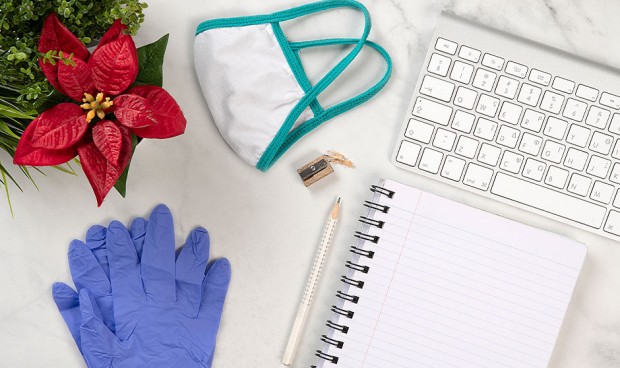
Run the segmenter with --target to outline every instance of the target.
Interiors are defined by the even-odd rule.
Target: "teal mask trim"
[[[390,78],[392,67],[391,59],[386,51],[376,43],[367,40],[371,25],[370,17],[366,8],[359,2],[352,0],[325,0],[270,14],[244,17],[216,19],[203,22],[197,27],[196,35],[213,28],[236,27],[270,23],[287,61],[297,81],[305,94],[291,111],[279,130],[261,157],[255,167],[262,171],[266,171],[299,139],[326,121],[366,102],[380,91]],[[327,10],[342,7],[346,7],[358,10],[363,14],[365,23],[361,38],[341,38],[296,42],[289,42],[278,23],[299,17]],[[318,95],[324,91],[352,62],[364,46],[368,46],[375,50],[385,59],[387,66],[385,73],[379,81],[367,90],[360,94],[326,109],[322,108],[317,99]],[[304,48],[334,45],[354,45],[347,55],[342,59],[324,76],[312,87],[303,69],[298,52]],[[313,112],[315,116],[291,130],[301,114],[309,106]]]

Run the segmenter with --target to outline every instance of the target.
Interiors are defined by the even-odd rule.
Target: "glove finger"
[[[159,205],[151,212],[146,229],[145,242],[141,262],[141,271],[144,290],[147,296],[155,300],[164,300],[171,301],[176,299],[175,284],[175,250],[174,227],[172,216],[169,209],[164,205]]]
[[[200,227],[191,231],[184,246],[182,248],[176,261],[176,278],[178,290],[177,297],[184,296],[189,302],[190,311],[193,316],[197,316],[200,304],[201,298],[202,281],[204,280],[206,268],[209,256],[210,240],[209,235],[206,229]]]
[[[82,324],[80,328],[82,352],[89,365],[89,366],[94,367],[112,366],[109,361],[111,357],[115,356],[119,346],[117,337],[108,329],[101,319],[101,314],[98,306],[91,293],[86,289],[82,289],[79,293],[80,312],[82,320]]]
[[[208,318],[214,323],[214,327],[217,329],[220,319],[231,276],[231,267],[228,259],[224,258],[215,261],[209,268],[202,284],[202,297],[199,316],[203,318]]]
[[[101,266],[101,267],[109,279],[109,268],[107,252],[106,245],[106,233],[107,229],[103,226],[99,225],[94,225],[89,228],[87,232],[85,242],[89,249],[90,249]]]
[[[147,220],[143,218],[139,217],[133,220],[130,226],[129,231],[131,237],[134,243],[139,260],[140,258],[141,260],[147,225]]]
[[[79,308],[79,294],[66,284],[58,282],[53,284],[52,289],[52,294],[54,301],[60,312],[62,317],[78,347],[81,351],[80,332],[80,328],[82,320]]]
[[[133,330],[136,322],[132,315],[136,305],[136,300],[144,297],[144,291],[142,285],[142,280],[140,274],[140,264],[137,253],[129,234],[126,228],[119,221],[114,221],[109,224],[107,235],[107,240],[108,256],[110,264],[110,279],[113,292],[113,306],[116,334],[121,340],[125,340]]]
[[[70,245],[68,255],[71,274],[77,289],[88,288],[95,294],[99,296],[110,294],[110,282],[106,274],[95,256],[86,244],[78,240],[73,240]]]

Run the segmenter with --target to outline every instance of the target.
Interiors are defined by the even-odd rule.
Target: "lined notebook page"
[[[389,212],[371,211],[370,217],[386,222],[382,229],[372,226],[366,229],[367,234],[379,236],[378,244],[363,240],[358,246],[375,251],[373,259],[361,256],[357,263],[369,266],[369,273],[351,272],[348,277],[365,282],[362,289],[351,285],[346,292],[360,297],[358,303],[344,302],[341,307],[354,313],[351,319],[340,315],[337,323],[349,326],[348,334],[334,331],[332,338],[343,342],[342,348],[326,344],[324,352],[338,357],[337,365],[325,361],[324,366],[376,368],[398,367],[546,367],[548,363],[586,253],[586,247],[564,237],[522,224],[391,181],[384,181],[380,186],[396,192],[391,199],[384,195],[375,196],[375,202],[389,206]]]

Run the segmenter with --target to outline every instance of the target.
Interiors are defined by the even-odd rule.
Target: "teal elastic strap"
[[[314,86],[299,101],[291,111],[272,141],[261,157],[256,166],[259,170],[264,171],[268,170],[275,162],[291,145],[305,134],[328,119],[326,116],[326,111],[305,122],[292,131],[292,127],[302,113],[318,95],[328,87],[344,70],[354,59],[358,55],[365,43],[371,27],[370,17],[365,7],[361,4],[355,1],[333,0],[335,1],[323,1],[288,10],[300,16],[318,12],[338,7],[350,7],[358,10],[362,12],[364,16],[365,24],[362,36],[354,42],[355,46],[344,58],[337,63],[335,67],[331,70]],[[340,112],[332,111],[331,117],[355,107],[351,106]],[[304,8],[302,13],[298,13],[300,8]],[[354,98],[344,103],[354,102]],[[318,42],[323,42],[326,40],[319,40]],[[335,43],[326,43],[326,45]],[[364,102],[360,101],[357,104]]]
[[[369,46],[376,50],[386,60],[387,68],[382,78],[375,84],[367,90],[360,94],[347,100],[326,109],[319,115],[308,120],[290,132],[282,143],[277,149],[276,153],[272,158],[270,164],[263,169],[260,165],[265,155],[264,153],[256,167],[263,171],[265,171],[274,163],[299,139],[326,121],[334,117],[352,109],[367,101],[374,96],[383,88],[390,78],[392,67],[391,59],[386,50],[379,45],[371,41],[365,41],[365,45]],[[325,40],[321,40],[289,43],[293,50],[297,50],[310,47],[350,44],[355,44],[360,40],[356,39],[329,39]]]
[[[312,88],[311,84],[307,77],[300,59],[296,51],[291,48],[283,32],[279,23],[272,23],[272,28],[287,61],[292,70],[297,81],[305,93],[308,93]],[[322,113],[324,111],[316,98],[311,101],[309,106],[313,112],[315,117]]]

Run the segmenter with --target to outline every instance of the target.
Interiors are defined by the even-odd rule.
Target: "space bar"
[[[500,172],[497,175],[492,187],[491,192],[496,195],[563,217],[594,228],[600,228],[606,212],[606,208],[532,183],[521,179],[510,176]]]

